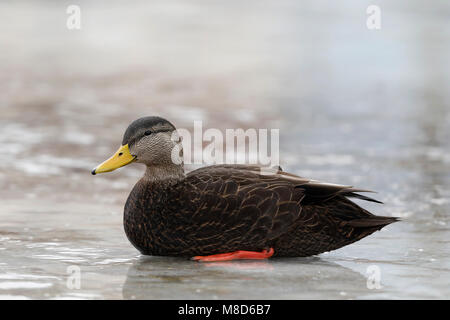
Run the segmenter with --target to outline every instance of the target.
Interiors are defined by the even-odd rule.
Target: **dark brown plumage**
[[[345,186],[320,183],[278,170],[274,175],[262,175],[257,166],[237,165],[217,165],[203,168],[188,173],[184,179],[169,179],[154,181],[143,178],[135,185],[125,205],[124,226],[128,239],[142,254],[192,257],[196,255],[209,255],[240,250],[259,251],[272,247],[276,256],[309,256],[336,249],[359,240],[397,220],[396,218],[376,216],[363,209],[347,198],[354,197],[370,201],[377,201],[356,193],[365,191]]]

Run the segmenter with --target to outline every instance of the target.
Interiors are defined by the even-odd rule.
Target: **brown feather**
[[[144,254],[184,256],[206,255],[243,250],[259,251],[272,246],[277,256],[307,256],[339,248],[362,238],[397,220],[392,218],[374,216],[351,201],[346,197],[357,197],[364,200],[377,201],[355,193],[360,191],[349,186],[326,184],[296,176],[279,170],[273,175],[262,174],[258,166],[234,165],[217,165],[198,169],[189,173],[182,181],[168,180],[152,182],[142,179],[134,187],[125,206],[124,223],[126,234],[135,247]]]

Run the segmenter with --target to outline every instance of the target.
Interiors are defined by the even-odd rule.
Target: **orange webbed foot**
[[[274,249],[270,248],[269,250],[262,250],[261,252],[251,251],[243,251],[243,250],[227,253],[210,255],[206,256],[196,256],[191,259],[194,260],[204,262],[224,261],[239,260],[246,260],[244,259],[256,260],[269,259],[274,253]]]

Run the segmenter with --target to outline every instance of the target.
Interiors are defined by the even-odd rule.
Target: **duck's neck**
[[[185,178],[183,164],[178,165],[172,164],[164,164],[166,165],[150,166],[146,166],[146,171],[142,179],[148,183],[163,182],[174,182],[182,180]]]

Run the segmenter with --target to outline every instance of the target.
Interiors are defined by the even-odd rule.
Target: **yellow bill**
[[[129,148],[127,144],[120,147],[114,155],[93,169],[91,173],[94,175],[100,173],[109,172],[126,165],[134,161],[135,157],[130,154]]]

